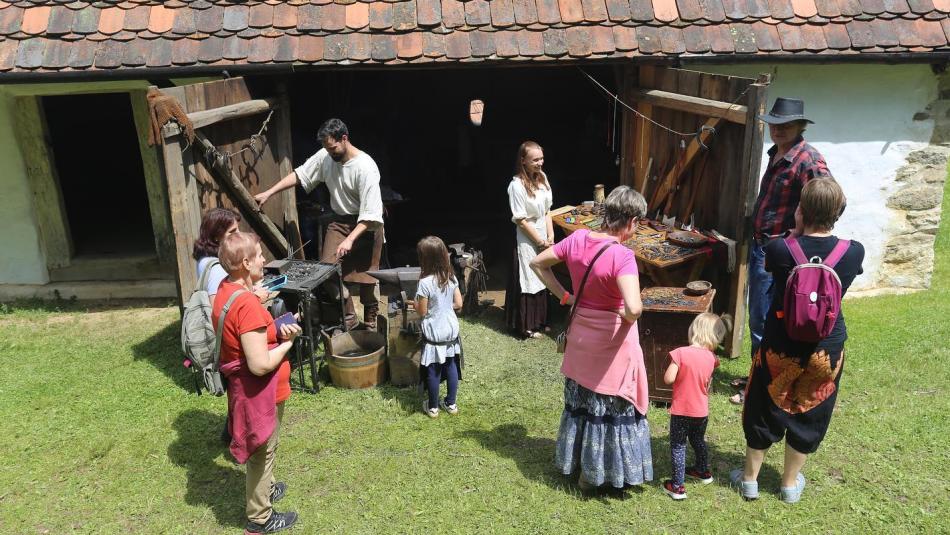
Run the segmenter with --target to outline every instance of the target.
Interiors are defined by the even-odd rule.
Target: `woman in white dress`
[[[508,188],[509,202],[512,214],[512,221],[516,226],[516,243],[513,264],[507,287],[505,305],[507,327],[515,333],[526,338],[540,338],[547,329],[547,302],[548,292],[543,283],[530,268],[530,262],[538,253],[553,245],[553,223],[549,214],[552,204],[552,190],[543,169],[544,156],[542,147],[532,141],[525,141],[519,148],[515,166],[515,174]]]

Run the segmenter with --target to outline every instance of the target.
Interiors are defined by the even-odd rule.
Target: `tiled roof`
[[[400,0],[396,1],[318,0],[263,1],[195,0],[73,1],[25,0],[0,2],[0,73],[249,64],[317,64],[463,62],[494,60],[545,60],[647,56],[735,56],[737,60],[749,55],[831,55],[948,52],[950,0],[465,0]]]

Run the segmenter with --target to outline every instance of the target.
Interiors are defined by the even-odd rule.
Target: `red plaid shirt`
[[[755,235],[779,235],[795,227],[794,213],[799,203],[802,188],[811,178],[831,176],[825,161],[819,152],[799,137],[793,146],[783,157],[773,164],[771,163],[777,151],[777,147],[773,146],[768,152],[770,163],[762,179],[753,219]]]

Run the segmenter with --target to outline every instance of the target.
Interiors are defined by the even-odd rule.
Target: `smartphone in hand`
[[[274,320],[275,326],[279,336],[281,329],[281,327],[285,325],[296,325],[297,323],[293,313],[289,312],[280,316]]]
[[[286,275],[279,275],[279,276],[266,280],[262,282],[262,286],[269,291],[275,291],[281,288],[288,283],[288,279]]]

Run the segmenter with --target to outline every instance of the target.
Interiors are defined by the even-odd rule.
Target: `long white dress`
[[[526,219],[533,227],[542,239],[548,240],[546,217],[551,208],[553,199],[551,190],[546,185],[540,185],[533,196],[529,196],[520,179],[517,175],[511,181],[508,188],[509,201],[512,214],[512,220],[516,225],[516,235],[519,269],[519,278],[521,293],[535,294],[545,289],[544,284],[530,268],[530,262],[538,253],[534,242],[517,223],[522,219]]]

